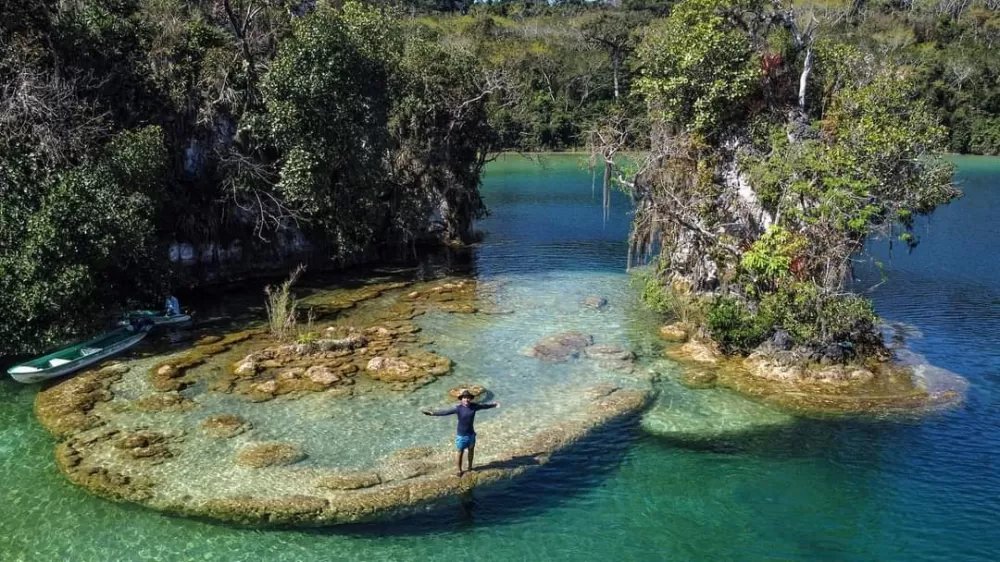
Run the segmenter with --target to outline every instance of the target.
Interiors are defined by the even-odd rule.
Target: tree
[[[634,52],[637,41],[638,29],[650,20],[640,12],[622,12],[602,11],[584,18],[579,24],[584,37],[588,41],[594,43],[607,53],[611,62],[613,74],[614,100],[618,100],[620,96],[620,73],[627,58]]]
[[[106,145],[92,162],[55,172],[47,177],[34,176],[24,160],[4,158],[0,164],[0,290],[5,297],[0,303],[0,312],[7,320],[0,327],[0,335],[6,343],[5,353],[33,352],[106,321],[104,306],[119,301],[124,293],[136,299],[157,294],[162,276],[155,270],[162,261],[155,235],[155,217],[160,199],[165,160],[161,131],[155,127],[123,133]]]
[[[653,135],[650,155],[625,183],[639,202],[633,227],[633,245],[643,249],[659,242],[661,269],[671,277],[663,282],[689,290],[708,303],[704,326],[728,351],[747,352],[780,329],[790,333],[797,344],[819,350],[838,343],[864,355],[880,348],[870,303],[844,290],[853,259],[873,232],[901,229],[900,238],[912,247],[917,243],[910,230],[915,215],[929,212],[958,194],[951,182],[951,167],[937,155],[944,148],[945,132],[925,105],[918,101],[912,83],[896,69],[882,67],[860,51],[835,43],[808,44],[794,37],[795,14],[760,4],[725,0],[687,0],[679,4],[665,23],[648,33],[638,51],[643,75],[637,86],[649,105]],[[766,82],[779,74],[800,74],[799,87],[785,81],[786,95],[767,95]],[[805,87],[815,56],[814,86],[822,101],[803,108]],[[799,72],[797,58],[772,50],[783,42],[805,58],[805,71]],[[735,87],[724,88],[720,76]]]

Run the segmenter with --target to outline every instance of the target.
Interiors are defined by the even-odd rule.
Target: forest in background
[[[202,281],[167,258],[170,245],[212,246],[249,260],[288,255],[307,247],[332,267],[412,248],[423,239],[459,243],[470,240],[472,221],[484,211],[478,194],[479,174],[490,155],[500,151],[591,150],[599,159],[621,149],[661,149],[663,116],[652,104],[664,85],[636,86],[657,62],[650,46],[680,3],[650,0],[620,2],[350,2],[315,0],[13,0],[0,6],[0,295],[2,355],[33,351],[98,327],[110,309],[159,300],[168,288]],[[696,20],[723,9],[756,16],[729,18],[744,25],[792,9],[817,45],[848,45],[858,57],[840,56],[841,63],[872,62],[906,76],[905,96],[894,102],[917,103],[945,127],[934,147],[955,152],[1000,154],[1000,61],[990,54],[1000,42],[1000,17],[996,0],[813,1],[786,6],[769,2],[707,2],[689,7]],[[688,113],[669,128],[724,129],[766,107],[774,111],[790,102],[772,92],[793,92],[802,53],[786,35],[755,30],[744,30],[752,40],[754,74],[764,77],[751,95],[703,97],[695,90],[678,92],[694,105],[738,101],[743,114]],[[774,329],[744,323],[758,303],[740,290],[728,301],[727,331],[752,330],[753,338],[735,339],[745,348]],[[782,264],[797,243],[778,234],[768,236]],[[775,190],[783,181],[759,161],[749,164]],[[863,234],[878,211],[849,207],[845,213],[868,212],[851,237]],[[844,85],[820,80],[828,97]],[[754,292],[778,287],[773,279],[759,282]],[[706,135],[707,146],[719,146],[723,136]],[[750,232],[742,242],[750,246],[763,232]],[[809,117],[821,121],[825,112],[818,107]],[[760,132],[776,126],[759,120]]]

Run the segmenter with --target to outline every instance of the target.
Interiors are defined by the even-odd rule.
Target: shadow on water
[[[643,432],[643,440],[664,453],[679,450],[718,455],[752,457],[769,461],[783,461],[813,458],[842,459],[857,456],[857,443],[865,443],[864,450],[877,450],[882,443],[908,439],[920,431],[919,423],[908,423],[904,420],[886,420],[857,418],[829,419],[796,418],[794,422],[783,426],[760,428],[727,435],[708,437],[673,437]]]

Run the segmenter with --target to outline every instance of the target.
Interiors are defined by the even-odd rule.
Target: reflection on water
[[[639,353],[642,366],[660,373],[658,405],[647,417],[608,428],[526,479],[457,499],[448,506],[402,522],[320,530],[254,531],[157,514],[140,508],[96,499],[65,483],[52,464],[51,441],[34,420],[30,407],[36,388],[0,383],[0,469],[6,477],[0,493],[4,530],[0,559],[7,560],[441,560],[463,557],[487,560],[994,560],[1000,558],[996,529],[1000,527],[1000,408],[1000,261],[995,258],[1000,233],[992,214],[1000,205],[1000,160],[959,159],[966,196],[918,225],[923,242],[913,254],[872,245],[890,279],[871,293],[881,316],[906,328],[896,331],[908,347],[934,364],[970,379],[968,398],[959,408],[909,422],[797,420],[719,391],[694,391],[676,385],[651,330],[657,319],[635,306],[623,269],[629,217],[626,198],[616,193],[609,220],[602,219],[599,195],[591,192],[591,178],[574,157],[557,157],[542,166],[515,157],[497,162],[488,169],[484,194],[493,214],[480,224],[486,235],[467,266],[481,281],[496,282],[515,312],[485,324],[463,315],[430,315],[420,320],[426,332],[437,332],[434,345],[457,360],[455,379],[515,371],[532,383],[519,386],[513,377],[496,391],[505,408],[521,401],[521,417],[544,416],[548,401],[558,401],[560,377],[574,377],[573,369],[549,369],[517,353],[541,334],[582,327],[601,341],[625,345]],[[590,295],[604,296],[610,304],[604,312],[583,309],[579,302]],[[858,269],[859,286],[874,287],[881,277],[875,269]],[[530,400],[522,393],[543,381],[551,387],[542,400]]]

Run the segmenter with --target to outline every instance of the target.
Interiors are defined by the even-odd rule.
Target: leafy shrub
[[[750,311],[740,302],[732,297],[719,297],[708,307],[707,322],[709,332],[712,337],[726,353],[746,353],[764,341],[767,333],[758,321],[758,317]]]

